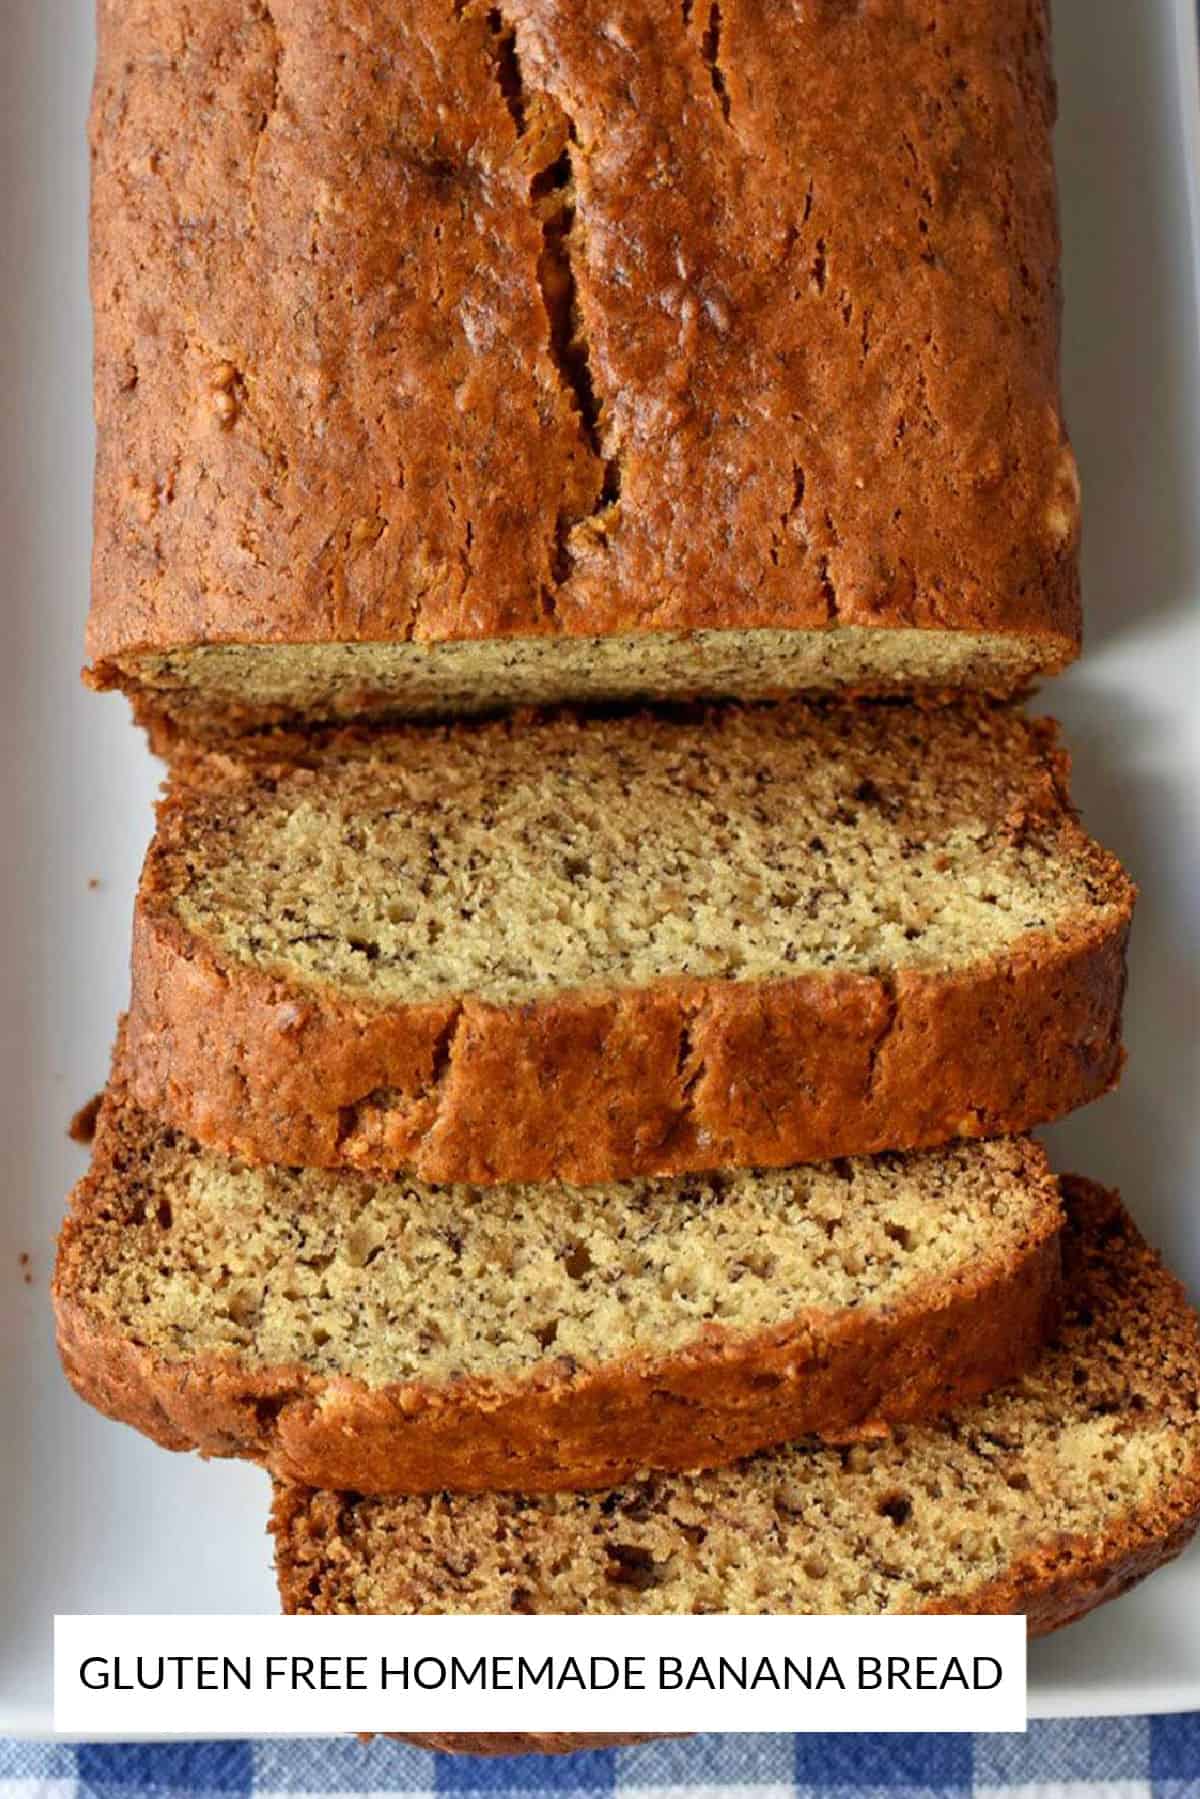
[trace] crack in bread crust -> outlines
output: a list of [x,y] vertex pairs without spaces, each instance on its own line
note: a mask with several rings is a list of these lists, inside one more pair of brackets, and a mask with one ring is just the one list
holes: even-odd
[[[102,0],[92,119],[98,466],[89,654],[97,683],[127,685],[173,716],[182,699],[154,665],[159,654],[213,646],[453,645],[621,637],[670,632],[859,630],[976,637],[960,673],[995,693],[1068,662],[1078,648],[1077,481],[1059,410],[1058,239],[1050,143],[1053,97],[1045,5],[974,0],[928,6],[682,9],[668,0],[521,0],[499,9],[500,43],[519,47],[520,94],[508,92],[489,5],[370,0],[324,5]],[[546,341],[544,224],[529,193],[558,120],[570,122],[569,332]],[[234,721],[206,663],[195,699],[208,728]],[[587,384],[604,402],[593,447],[578,412],[585,339]],[[920,650],[891,688],[929,676]],[[467,679],[475,704],[494,688],[480,669]],[[356,710],[350,678],[337,682],[339,710]]]

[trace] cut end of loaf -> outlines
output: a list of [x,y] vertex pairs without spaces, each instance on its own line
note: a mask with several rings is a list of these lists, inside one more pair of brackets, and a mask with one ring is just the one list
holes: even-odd
[[1079,1182],[1071,1187],[1066,1321],[1057,1343],[1023,1379],[941,1423],[901,1428],[889,1439],[836,1451],[801,1443],[712,1473],[645,1477],[605,1495],[483,1496],[393,1501],[278,1486],[273,1517],[283,1607],[297,1613],[701,1613],[872,1614],[939,1611],[1023,1612],[1036,1633],[1067,1622],[1179,1552],[1200,1522],[1200,1327],[1179,1285],[1164,1271],[1114,1197]]
[[213,644],[99,660],[90,678],[99,687],[125,689],[161,748],[169,747],[175,735],[216,741],[258,727],[484,714],[514,707],[575,702],[595,704],[730,698],[751,701],[802,693],[929,694],[965,690],[1004,698],[1023,690],[1040,677],[1058,672],[1077,654],[1077,639],[1068,635],[983,633],[935,628],[844,626],[827,629],[759,629],[629,633],[602,637],[545,636],[423,643]]

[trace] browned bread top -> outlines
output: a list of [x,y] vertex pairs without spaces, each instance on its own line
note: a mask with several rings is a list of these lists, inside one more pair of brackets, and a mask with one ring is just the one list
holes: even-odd
[[[1058,408],[1058,240],[1049,138],[1054,106],[1044,0],[871,0],[866,4],[680,6],[677,0],[273,0],[101,0],[94,112],[93,278],[99,447],[91,650],[100,680],[177,686],[195,678],[216,710],[353,710],[372,688],[427,679],[429,659],[344,669],[319,696],[306,666],[218,658],[190,672],[151,659],[192,647],[517,642],[533,658],[544,638],[565,651],[543,671],[545,694],[589,684],[592,658],[571,662],[569,638],[618,640],[636,663],[638,634],[682,630],[849,633],[845,667],[796,667],[764,638],[776,688],[844,679],[1010,688],[1071,656],[1077,643],[1077,483]],[[505,690],[509,665],[499,658],[458,666],[443,706]],[[695,668],[689,683],[738,682],[737,662],[722,674]],[[883,643],[896,627],[928,636],[928,647]],[[879,668],[863,667],[857,633],[878,640]],[[617,689],[648,678],[631,667],[609,675]]]
[[599,1187],[433,1187],[411,1180],[245,1166],[153,1124],[116,1081],[103,1107],[93,1160],[62,1233],[54,1292],[63,1362],[80,1395],[171,1447],[253,1456],[294,1481],[379,1492],[607,1487],[647,1466],[678,1469],[719,1463],[807,1432],[840,1441],[947,1408],[1024,1370],[1058,1320],[1061,1212],[1057,1186],[1036,1146],[1016,1140],[795,1169],[638,1180]]
[[493,724],[340,735],[301,744],[298,760],[218,753],[183,760],[167,792],[139,891],[129,1034],[130,1083],[140,1103],[210,1146],[289,1165],[415,1170],[430,1181],[595,1181],[718,1166],[773,1166],[1024,1130],[1102,1093],[1117,1075],[1124,944],[1134,895],[1119,866],[1080,831],[1065,791],[1066,765],[1050,725],[998,707],[796,704],[695,714],[521,717]]
[[376,1499],[278,1486],[273,1518],[284,1609],[304,1613],[693,1613],[1023,1612],[1034,1632],[1050,1630],[1114,1595],[1181,1550],[1200,1522],[1200,1321],[1112,1194],[1070,1182],[1065,1324],[1059,1342],[1019,1382],[937,1424],[898,1428],[893,1437],[839,1451],[803,1443],[713,1473],[643,1477],[607,1494]]

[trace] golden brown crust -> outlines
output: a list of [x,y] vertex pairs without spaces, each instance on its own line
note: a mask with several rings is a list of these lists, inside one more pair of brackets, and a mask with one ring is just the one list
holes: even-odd
[[637,989],[579,992],[507,1007],[473,1000],[373,1007],[330,989],[317,993],[220,957],[182,929],[156,891],[152,863],[144,880],[135,921],[129,1036],[131,1087],[140,1104],[209,1145],[260,1162],[385,1172],[408,1168],[429,1181],[483,1183],[561,1178],[578,1183],[726,1166],[777,1166],[1026,1131],[1102,1095],[1116,1082],[1122,1063],[1120,1026],[1131,893],[1112,864],[1113,895],[1126,901],[1119,923],[1027,937],[1008,955],[953,974],[901,969],[892,980],[835,971],[770,982],[674,981]]
[[1057,1324],[1060,1299],[1059,1211],[1055,1186],[1040,1151],[1028,1145],[1027,1176],[1048,1191],[1020,1254],[931,1282],[888,1312],[803,1313],[767,1331],[746,1334],[703,1324],[687,1348],[660,1355],[646,1349],[588,1367],[553,1358],[520,1375],[372,1386],[291,1364],[252,1370],[231,1357],[171,1360],[155,1353],[93,1298],[97,1217],[128,1215],[147,1200],[140,1174],[154,1130],[121,1100],[119,1085],[106,1105],[91,1173],[77,1186],[60,1238],[54,1293],[62,1365],[80,1397],[168,1448],[251,1457],[290,1482],[375,1493],[504,1490],[544,1491],[616,1485],[643,1468],[678,1469],[715,1465],[809,1433],[841,1441],[940,1412],[1014,1377],[1030,1364]]
[[90,651],[98,682],[136,681],[137,653],[204,643],[420,641],[721,628],[920,627],[1027,635],[1054,669],[1078,647],[1077,484],[1058,413],[1058,235],[1050,147],[1053,98],[1044,0],[900,0],[890,6],[722,7],[715,35],[706,9],[664,0],[532,0],[431,7],[427,0],[276,0],[270,9],[238,0],[101,0],[93,116],[93,269],[99,445]]

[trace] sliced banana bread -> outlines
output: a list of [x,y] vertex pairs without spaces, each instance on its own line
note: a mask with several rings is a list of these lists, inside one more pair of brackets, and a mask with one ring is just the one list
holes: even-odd
[[1020,1612],[1034,1634],[1054,1629],[1121,1592],[1181,1551],[1200,1522],[1200,1325],[1182,1290],[1146,1246],[1115,1197],[1082,1183],[1068,1184],[1066,1321],[1057,1345],[1016,1384],[935,1424],[899,1428],[892,1438],[836,1450],[801,1443],[710,1474],[646,1476],[606,1494],[370,1498],[278,1485],[272,1514],[284,1610],[300,1613],[760,1613]]
[[245,1166],[157,1126],[114,1086],[101,1112],[92,1170],[78,1188],[61,1239],[55,1293],[64,1366],[82,1396],[170,1447],[256,1457],[292,1480],[378,1492],[607,1486],[646,1469],[713,1465],[807,1432],[842,1439],[936,1411],[1019,1373],[1035,1357],[1058,1318],[1061,1214],[1057,1184],[1036,1146],[1017,1140],[793,1170],[649,1179],[600,1187],[428,1187],[411,1180]]
[[289,741],[295,760],[213,753],[184,760],[167,789],[137,902],[129,1040],[132,1089],[145,1107],[206,1143],[263,1163],[414,1171],[437,1182],[566,1179],[580,1183],[723,1166],[775,1166],[1024,1130],[1105,1092],[1120,1070],[1119,1023],[1132,888],[1116,863],[1080,832],[1065,792],[1066,764],[1050,725],[1005,708],[794,704],[684,716],[563,716]]
[[763,694],[839,684],[1011,691],[1078,649],[1078,484],[1058,400],[1058,237],[1050,146],[1053,99],[1045,0],[694,7],[686,0],[271,0],[100,0],[92,140],[98,449],[90,652],[96,684],[127,687],[144,713],[201,732],[285,717],[466,709],[586,695]]

